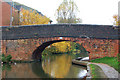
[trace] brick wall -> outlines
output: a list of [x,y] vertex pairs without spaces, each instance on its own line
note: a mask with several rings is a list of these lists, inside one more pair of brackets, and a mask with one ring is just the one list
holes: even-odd
[[[41,45],[46,42],[57,40],[64,40],[76,41],[76,43],[83,44],[83,46],[86,50],[90,52],[89,56],[91,60],[92,59],[99,58],[107,56],[110,57],[116,57],[118,53],[119,48],[118,41],[119,40],[107,39],[96,39],[82,38],[78,38],[64,37],[61,39],[59,37],[56,37],[52,38],[42,38],[30,39],[26,39],[10,40],[2,40],[2,53],[6,55],[10,54],[11,56],[12,54],[12,59],[19,60],[23,60],[27,61],[31,60],[29,61],[33,60],[32,57],[34,51]],[[41,53],[38,54],[41,55]]]
[[[11,8],[10,4],[7,4],[9,3],[2,1],[4,0],[0,0],[0,23],[1,21],[0,26],[10,26],[11,10]],[[16,9],[12,7],[12,16],[14,17],[13,20],[12,25],[18,25],[19,19],[19,14],[17,9],[16,11]]]
[[10,8],[11,8],[9,4],[5,2],[1,1],[3,2],[0,4],[1,7],[2,5],[2,13],[1,11],[2,15],[2,21],[1,20],[0,22],[2,22],[2,27],[3,26],[9,26],[10,24]]

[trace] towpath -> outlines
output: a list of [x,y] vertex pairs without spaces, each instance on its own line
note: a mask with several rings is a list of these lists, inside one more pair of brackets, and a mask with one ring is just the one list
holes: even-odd
[[117,72],[119,71],[117,71],[112,67],[108,66],[107,64],[99,63],[90,63],[93,64],[98,65],[103,71],[108,78],[118,78],[120,80],[120,74]]

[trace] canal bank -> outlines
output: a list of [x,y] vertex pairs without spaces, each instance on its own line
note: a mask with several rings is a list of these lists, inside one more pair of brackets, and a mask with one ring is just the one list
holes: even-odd
[[120,73],[114,69],[114,68],[109,66],[109,65],[101,63],[89,63],[100,67],[98,68],[102,68],[101,69],[107,77],[107,78],[112,79],[110,78],[117,80],[119,79],[120,80]]
[[98,78],[111,79],[119,80],[120,78],[120,74],[117,72],[119,71],[117,71],[113,68],[107,65],[108,64],[97,63],[93,63],[86,61],[79,61],[74,59],[73,61],[72,59],[72,63],[77,65],[86,66],[87,68],[87,77],[85,78],[91,78],[89,79],[94,78]]

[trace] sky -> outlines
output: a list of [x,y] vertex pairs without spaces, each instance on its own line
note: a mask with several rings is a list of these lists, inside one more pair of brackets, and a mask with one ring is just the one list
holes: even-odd
[[[118,14],[118,3],[120,0],[74,0],[76,3],[80,12],[78,17],[81,19],[82,19],[82,24],[90,24],[105,25],[113,25],[114,19],[113,20],[113,15]],[[55,24],[57,23],[55,15],[56,10],[62,2],[64,0],[12,0],[18,2],[32,8],[37,10],[41,12],[43,14],[49,18],[54,22],[51,23]]]

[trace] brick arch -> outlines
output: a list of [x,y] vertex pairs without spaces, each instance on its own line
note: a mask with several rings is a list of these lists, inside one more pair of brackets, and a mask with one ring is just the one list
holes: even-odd
[[40,60],[41,62],[42,57],[42,53],[45,48],[50,45],[57,42],[68,41],[75,42],[81,45],[82,44],[84,45],[82,45],[86,50],[87,48],[88,52],[90,52],[88,47],[90,46],[84,46],[86,41],[84,40],[89,40],[89,38],[85,36],[84,38],[79,38],[65,37],[60,37],[46,38],[43,40],[46,42],[44,42],[33,51],[32,55],[32,59],[35,60]]
[[41,62],[42,57],[42,53],[46,47],[54,43],[59,42],[66,41],[70,41],[68,40],[55,40],[51,41],[45,42],[35,49],[32,54],[32,59],[36,60],[40,60]]

